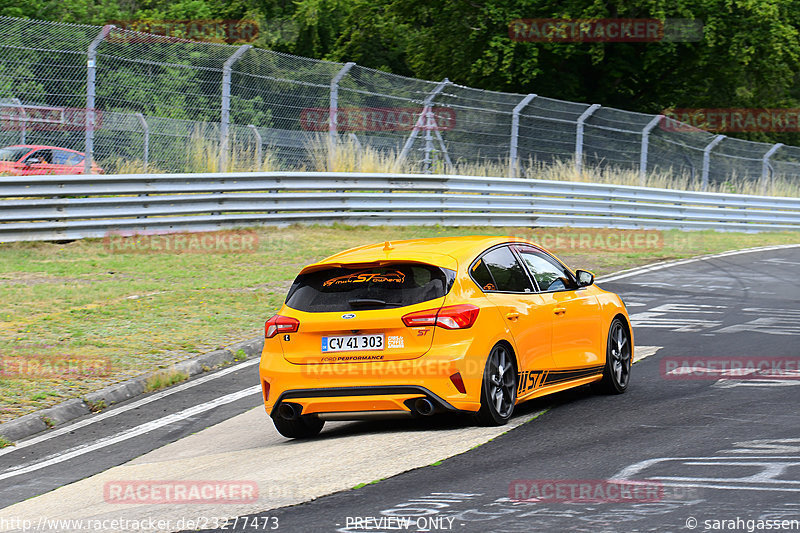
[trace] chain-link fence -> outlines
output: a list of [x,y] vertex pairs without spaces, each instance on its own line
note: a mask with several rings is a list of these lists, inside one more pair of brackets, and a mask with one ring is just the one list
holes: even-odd
[[258,169],[268,156],[271,166],[287,170],[311,169],[321,150],[328,154],[344,139],[360,147],[368,146],[382,152],[393,152],[411,168],[423,172],[454,169],[454,165],[489,163],[503,165],[510,176],[525,175],[527,167],[557,162],[638,172],[642,179],[652,171],[682,176],[705,185],[735,178],[766,182],[776,175],[792,177],[800,173],[800,148],[744,141],[702,131],[663,127],[661,117],[536,96],[486,91],[452,84],[408,78],[356,65],[315,60],[249,47],[190,41],[115,28],[0,18],[0,142],[4,144],[35,144],[57,146],[90,153],[106,172],[160,171],[165,172]]

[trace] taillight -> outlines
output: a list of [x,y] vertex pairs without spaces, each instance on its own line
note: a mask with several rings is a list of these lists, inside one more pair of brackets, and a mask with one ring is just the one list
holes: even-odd
[[436,319],[437,309],[431,309],[433,310],[428,310],[416,312],[404,315],[402,318],[403,323],[408,327],[423,326],[432,326],[436,324]]
[[299,325],[299,320],[291,317],[287,317],[279,315],[275,315],[265,323],[265,338],[271,338],[280,333],[290,333],[298,331]]
[[459,305],[448,306],[437,309],[431,309],[407,314],[402,317],[403,323],[408,327],[431,326],[437,326],[447,329],[465,329],[471,327],[477,319],[480,308],[474,305],[468,304],[461,304]]

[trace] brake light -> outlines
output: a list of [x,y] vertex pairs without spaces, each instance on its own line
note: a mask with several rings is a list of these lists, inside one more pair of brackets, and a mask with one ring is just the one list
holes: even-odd
[[265,322],[265,338],[271,338],[280,333],[290,333],[298,331],[299,325],[299,320],[291,317],[287,317],[279,315],[275,315]]
[[471,327],[476,320],[479,313],[480,308],[474,305],[468,304],[462,304],[458,305],[448,306],[437,309],[431,309],[407,314],[402,317],[403,323],[408,327],[431,326],[437,326],[447,329],[465,329]]

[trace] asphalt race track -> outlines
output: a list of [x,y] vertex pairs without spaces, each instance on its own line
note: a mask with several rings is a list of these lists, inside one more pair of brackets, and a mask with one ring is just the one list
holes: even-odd
[[[183,472],[189,479],[257,479],[262,497],[250,506],[205,506],[204,514],[229,517],[224,531],[371,531],[521,532],[526,531],[746,531],[766,519],[774,532],[781,520],[800,520],[800,377],[796,368],[779,379],[753,379],[753,373],[738,374],[720,370],[720,361],[779,362],[800,358],[800,247],[723,256],[610,278],[599,285],[623,295],[633,322],[638,357],[629,391],[622,396],[597,396],[586,387],[523,404],[509,428],[472,428],[457,420],[330,423],[316,441],[292,442],[277,436],[261,407],[252,361],[119,406],[73,424],[0,451],[0,531],[15,530],[2,520],[42,517],[138,516],[190,512],[173,506],[103,507],[102,485],[110,479],[171,479]],[[605,498],[552,497],[542,489],[555,486],[601,490]],[[645,484],[644,496],[625,499],[610,494],[624,482]],[[341,490],[380,478],[388,478],[355,490]],[[686,358],[704,358],[687,370]]]

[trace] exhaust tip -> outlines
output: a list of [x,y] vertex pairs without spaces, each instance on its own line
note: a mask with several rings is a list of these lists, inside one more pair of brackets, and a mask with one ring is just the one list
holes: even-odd
[[278,411],[278,415],[282,418],[288,420],[293,420],[297,419],[300,415],[300,409],[293,404],[289,403],[282,403],[279,407]]
[[418,398],[414,403],[414,408],[417,413],[422,416],[428,416],[432,415],[434,411],[434,407],[432,403],[426,398]]

